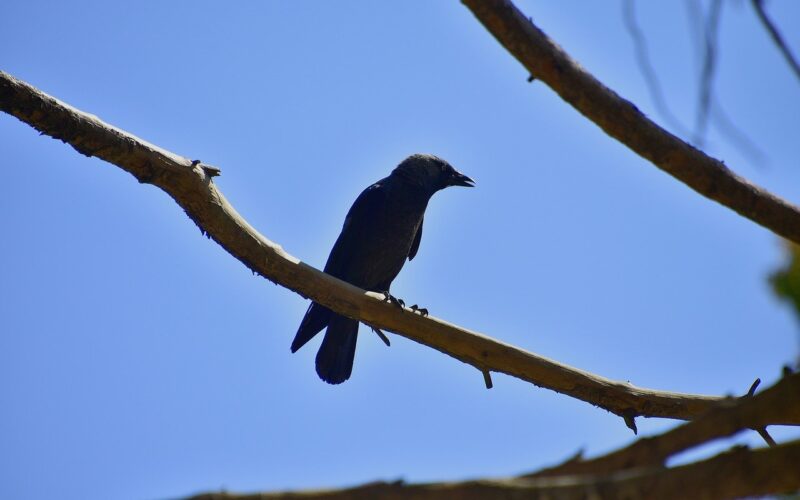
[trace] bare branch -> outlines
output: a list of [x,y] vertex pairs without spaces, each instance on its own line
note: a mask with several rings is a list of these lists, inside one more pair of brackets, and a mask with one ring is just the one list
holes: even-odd
[[253,271],[335,311],[379,329],[392,331],[474,366],[483,373],[499,372],[585,401],[619,415],[631,418],[638,416],[690,419],[694,418],[726,398],[649,390],[604,378],[557,362],[452,324],[385,303],[381,294],[367,292],[328,275],[302,262],[259,233],[242,218],[228,202],[211,180],[220,171],[164,150],[104,123],[96,117],[73,108],[0,71],[0,109],[20,119],[43,133],[66,142],[83,154],[100,158],[128,171],[141,182],[155,185],[170,195],[202,231]]
[[716,73],[716,59],[718,43],[718,30],[722,4],[720,0],[712,0],[709,9],[704,25],[704,52],[703,63],[700,80],[697,116],[694,137],[694,141],[700,148],[704,144],[712,101],[712,93],[713,79]]
[[461,500],[505,500],[510,498],[571,500],[592,498],[661,499],[717,499],[746,497],[782,493],[800,488],[800,477],[795,466],[800,462],[800,440],[773,448],[752,450],[739,447],[706,460],[668,469],[653,467],[600,476],[564,476],[549,478],[519,478],[442,483],[414,484],[377,482],[347,489],[245,494],[221,492],[198,495],[186,500],[337,500],[342,499],[399,500],[431,500],[445,498],[457,498]]
[[[750,163],[757,167],[765,166],[768,162],[767,156],[733,121],[727,114],[718,98],[709,91],[709,100],[707,104],[708,108],[706,112],[710,117],[719,132],[726,137],[730,144],[748,159]],[[697,52],[702,53],[702,60],[700,64],[702,75],[706,53],[707,24],[704,20],[701,3],[694,0],[685,0],[684,4],[686,8],[687,18],[689,25],[689,32],[692,37],[694,46],[698,48]],[[702,96],[703,79],[701,77],[700,82],[700,94]],[[717,37],[715,33],[714,38],[716,44]]]
[[767,431],[766,427],[761,427],[754,430],[762,437],[768,446],[772,447],[777,446],[777,443]]
[[783,56],[796,76],[800,79],[800,65],[785,42],[776,25],[771,20],[764,9],[763,4],[763,0],[751,0],[753,6],[759,19],[766,29]]
[[768,158],[764,151],[747,136],[733,121],[728,115],[717,98],[712,95],[712,101],[710,107],[710,113],[717,130],[741,153],[756,167],[765,167],[768,163]]
[[730,436],[748,429],[754,429],[773,447],[775,443],[766,431],[766,426],[792,422],[800,418],[800,373],[786,376],[771,387],[756,395],[751,394],[757,384],[742,398],[729,400],[696,419],[657,436],[640,439],[629,446],[603,456],[587,460],[571,458],[563,464],[528,474],[522,477],[544,477],[583,474],[600,475],[638,467],[664,465],[669,457],[713,440]]
[[655,165],[704,196],[732,209],[741,215],[790,240],[800,243],[800,209],[788,202],[736,175],[721,162],[703,153],[657,125],[638,110],[633,104],[619,96],[592,76],[551,40],[508,0],[461,0],[505,48],[522,63],[531,75],[547,84],[567,102],[606,132]]
[[672,113],[666,103],[658,78],[649,58],[646,39],[637,23],[634,0],[623,0],[623,18],[626,29],[633,41],[637,63],[644,79],[654,105],[661,116],[676,132],[684,136],[688,135],[686,129]]

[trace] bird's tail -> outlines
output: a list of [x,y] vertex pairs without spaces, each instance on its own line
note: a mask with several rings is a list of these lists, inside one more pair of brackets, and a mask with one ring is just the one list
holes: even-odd
[[321,379],[330,384],[339,384],[347,380],[351,375],[354,359],[359,323],[355,320],[331,313],[327,331],[316,357],[316,371]]

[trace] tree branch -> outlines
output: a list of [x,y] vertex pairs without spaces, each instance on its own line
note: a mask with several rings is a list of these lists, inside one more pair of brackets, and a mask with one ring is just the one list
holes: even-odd
[[18,118],[41,132],[67,143],[84,155],[98,157],[131,173],[139,182],[153,184],[169,194],[206,235],[215,241],[254,272],[342,314],[378,328],[391,331],[472,365],[482,372],[499,372],[582,400],[631,420],[634,416],[692,419],[724,399],[720,397],[674,393],[637,388],[629,384],[610,380],[557,362],[480,334],[431,317],[425,317],[383,302],[383,296],[365,291],[328,275],[300,261],[260,234],[235,211],[211,180],[220,170],[161,149],[66,104],[5,73],[0,72],[0,109]]
[[709,7],[709,11],[704,23],[704,39],[703,62],[700,79],[697,114],[694,137],[695,144],[702,147],[705,140],[709,116],[712,103],[712,90],[714,77],[716,73],[716,66],[718,47],[718,29],[722,6],[721,0],[712,0]]
[[536,78],[547,84],[567,102],[606,132],[655,165],[704,196],[730,208],[741,215],[794,242],[800,242],[800,209],[732,172],[720,161],[708,156],[657,125],[634,106],[597,80],[550,39],[508,0],[462,0],[489,32]]
[[651,99],[656,109],[663,119],[677,132],[685,136],[689,134],[680,121],[671,111],[665,100],[658,78],[649,57],[645,36],[637,23],[634,0],[624,0],[622,12],[624,24],[633,42],[636,60],[641,74],[649,91]]
[[800,79],[800,65],[783,38],[776,26],[771,20],[764,9],[763,4],[763,0],[752,0],[751,2],[761,23],[763,24],[775,44],[796,76]]
[[663,466],[670,456],[716,439],[733,435],[743,430],[751,429],[759,431],[767,426],[796,421],[800,416],[800,372],[786,376],[771,387],[756,395],[748,395],[727,401],[694,420],[659,435],[641,439],[626,447],[595,459],[585,460],[575,457],[560,465],[528,474],[522,477],[545,477],[584,474],[601,475],[637,467],[654,466]]
[[800,477],[796,472],[796,465],[800,459],[800,441],[794,441],[774,448],[751,451],[738,447],[708,460],[666,469],[665,462],[668,457],[695,446],[751,428],[760,428],[773,423],[796,420],[800,411],[800,374],[787,374],[781,381],[754,396],[755,383],[746,395],[716,407],[697,419],[658,436],[642,439],[627,447],[595,459],[584,461],[578,455],[559,466],[513,478],[445,483],[413,484],[377,482],[346,489],[290,492],[261,493],[254,495],[224,493],[208,493],[196,496],[189,500],[273,500],[294,498],[311,500],[366,499],[422,499],[445,498],[476,499],[535,498],[583,499],[588,498],[666,498],[727,498],[782,493],[800,488]]
[[241,494],[222,492],[197,495],[187,500],[287,500],[292,499],[315,500],[363,499],[386,500],[431,500],[445,498],[457,498],[461,500],[505,500],[511,498],[539,499],[582,500],[589,498],[666,499],[736,498],[783,493],[800,488],[800,476],[796,470],[796,464],[800,463],[800,441],[794,441],[774,448],[751,450],[740,447],[703,461],[668,469],[653,467],[600,476],[563,476],[550,478],[481,480],[447,483],[414,484],[378,482],[352,488],[334,490]]

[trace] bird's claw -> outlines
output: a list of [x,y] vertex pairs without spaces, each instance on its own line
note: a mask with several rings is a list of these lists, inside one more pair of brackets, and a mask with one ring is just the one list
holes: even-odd
[[415,304],[410,307],[410,308],[413,312],[418,313],[424,317],[428,316],[429,312],[428,312],[427,308],[420,307],[416,304]]
[[389,302],[401,308],[401,309],[405,307],[405,302],[401,299],[395,297],[391,295],[388,291],[385,291],[381,293],[383,293],[385,302]]
[[379,337],[386,345],[387,346],[391,346],[390,341],[386,335],[379,329],[373,326],[370,326],[370,327],[374,333],[375,332]]

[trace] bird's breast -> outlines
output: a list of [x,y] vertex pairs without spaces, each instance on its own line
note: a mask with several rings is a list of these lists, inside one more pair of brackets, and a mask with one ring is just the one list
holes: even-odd
[[405,263],[424,214],[425,206],[387,203],[382,214],[372,218],[373,222],[363,233],[362,244],[356,249],[351,257],[350,282],[367,289],[373,289],[377,287],[387,287],[400,271]]

